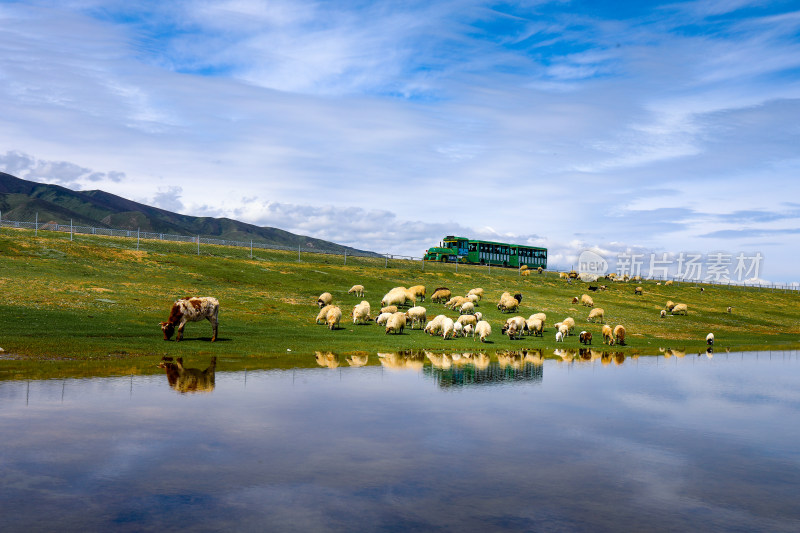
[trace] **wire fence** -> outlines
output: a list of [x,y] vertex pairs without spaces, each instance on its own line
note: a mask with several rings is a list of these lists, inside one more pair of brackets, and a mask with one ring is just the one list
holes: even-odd
[[[426,261],[422,258],[388,253],[367,253],[356,251],[335,251],[300,245],[296,247],[283,246],[254,240],[240,241],[200,235],[189,236],[158,232],[102,227],[68,224],[52,221],[40,222],[37,214],[32,221],[17,221],[4,219],[0,211],[0,229],[18,230],[20,238],[26,235],[38,236],[40,232],[52,236],[62,236],[72,242],[81,242],[153,253],[174,253],[260,260],[282,260],[293,259],[295,253],[297,261],[317,262],[321,264],[338,264],[354,266],[393,268],[439,272],[474,272],[478,269],[486,273],[499,273],[522,276],[527,275],[523,270],[487,265],[474,265],[455,262]],[[643,278],[644,281],[661,282],[671,281],[682,285],[728,287],[734,289],[757,288],[771,291],[800,292],[800,284],[752,283],[727,279],[719,280],[700,280],[661,276]],[[572,268],[549,265],[547,275],[570,271]],[[631,284],[643,280],[630,280]],[[596,283],[606,283],[601,278]]]

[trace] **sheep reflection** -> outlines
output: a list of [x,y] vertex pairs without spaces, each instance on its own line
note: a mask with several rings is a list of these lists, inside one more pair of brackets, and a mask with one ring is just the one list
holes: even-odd
[[362,367],[368,364],[368,355],[353,355],[346,358],[347,363],[352,367]]
[[329,351],[325,352],[319,351],[315,351],[315,357],[316,361],[319,366],[332,369],[338,368],[340,363],[339,356]]
[[211,361],[208,367],[204,370],[196,368],[185,368],[183,365],[183,359],[180,357],[174,360],[170,357],[164,357],[157,367],[164,369],[169,383],[170,387],[181,393],[212,392],[215,387],[215,377],[216,357],[212,357]]
[[420,352],[406,351],[383,353],[378,353],[378,357],[380,362],[383,367],[394,370],[410,370],[418,372],[422,370],[424,358]]

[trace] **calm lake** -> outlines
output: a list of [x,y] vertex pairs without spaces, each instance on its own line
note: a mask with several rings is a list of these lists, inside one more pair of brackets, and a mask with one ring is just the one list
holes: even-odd
[[184,362],[198,372],[170,367],[155,375],[102,378],[0,381],[0,528],[4,531],[162,531],[166,530],[309,531],[800,531],[800,354],[796,352],[759,352],[617,357],[586,352],[583,359],[564,353],[564,361],[524,353],[497,357],[370,354],[365,360],[318,354],[316,368],[230,372],[221,359],[213,376],[201,374],[211,359]]

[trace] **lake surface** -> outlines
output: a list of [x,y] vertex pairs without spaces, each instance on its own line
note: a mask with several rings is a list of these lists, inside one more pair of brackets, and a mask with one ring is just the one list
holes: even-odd
[[[212,384],[200,374],[139,376],[0,382],[0,530],[143,531],[153,530],[326,531],[800,531],[800,355],[796,352],[755,352],[627,358],[586,352],[583,357],[541,360],[536,354],[513,354],[502,357],[369,355],[366,362],[318,353],[319,368],[226,373],[224,363],[218,363]],[[186,362],[205,370],[209,360]]]

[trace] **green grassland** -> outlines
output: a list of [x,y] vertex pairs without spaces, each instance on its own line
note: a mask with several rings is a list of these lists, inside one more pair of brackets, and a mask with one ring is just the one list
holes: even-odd
[[[798,293],[706,285],[704,293],[694,284],[661,285],[647,280],[638,284],[605,282],[607,291],[590,293],[582,281],[568,283],[553,273],[523,277],[513,269],[440,265],[407,261],[352,258],[306,254],[299,262],[297,252],[258,251],[252,259],[247,253],[217,246],[214,255],[196,255],[192,244],[174,244],[168,251],[137,251],[128,239],[81,236],[71,242],[68,235],[0,228],[0,348],[0,369],[8,375],[32,369],[57,369],[76,359],[94,372],[126,373],[147,371],[164,355],[207,361],[212,355],[226,361],[227,368],[264,367],[277,360],[283,365],[313,366],[315,351],[330,351],[342,356],[406,350],[453,352],[484,351],[578,349],[578,335],[556,344],[553,323],[572,315],[577,329],[593,332],[595,349],[602,348],[601,325],[586,322],[590,309],[571,300],[589,292],[611,326],[622,323],[627,329],[627,346],[613,348],[629,355],[657,354],[668,348],[690,352],[705,352],[705,335],[713,331],[717,339],[714,350],[795,349],[800,341],[800,314]],[[491,343],[482,344],[470,338],[446,340],[408,329],[401,335],[388,335],[377,325],[355,325],[348,319],[353,306],[363,299],[346,293],[353,284],[364,284],[374,317],[383,295],[394,286],[425,285],[429,290],[444,285],[460,296],[475,287],[483,287],[486,295],[477,308],[492,325]],[[219,341],[210,343],[211,328],[207,321],[187,324],[183,342],[164,341],[158,324],[167,318],[173,300],[189,295],[218,297],[220,304]],[[510,340],[499,332],[507,317],[495,308],[501,292],[522,293],[519,316],[543,311],[548,315],[544,337]],[[332,331],[315,323],[318,295],[327,290],[344,312],[340,329]],[[667,300],[688,304],[689,315],[658,317]],[[426,300],[429,319],[439,313],[456,318],[457,313]],[[635,284],[644,287],[642,296],[634,295]]]

